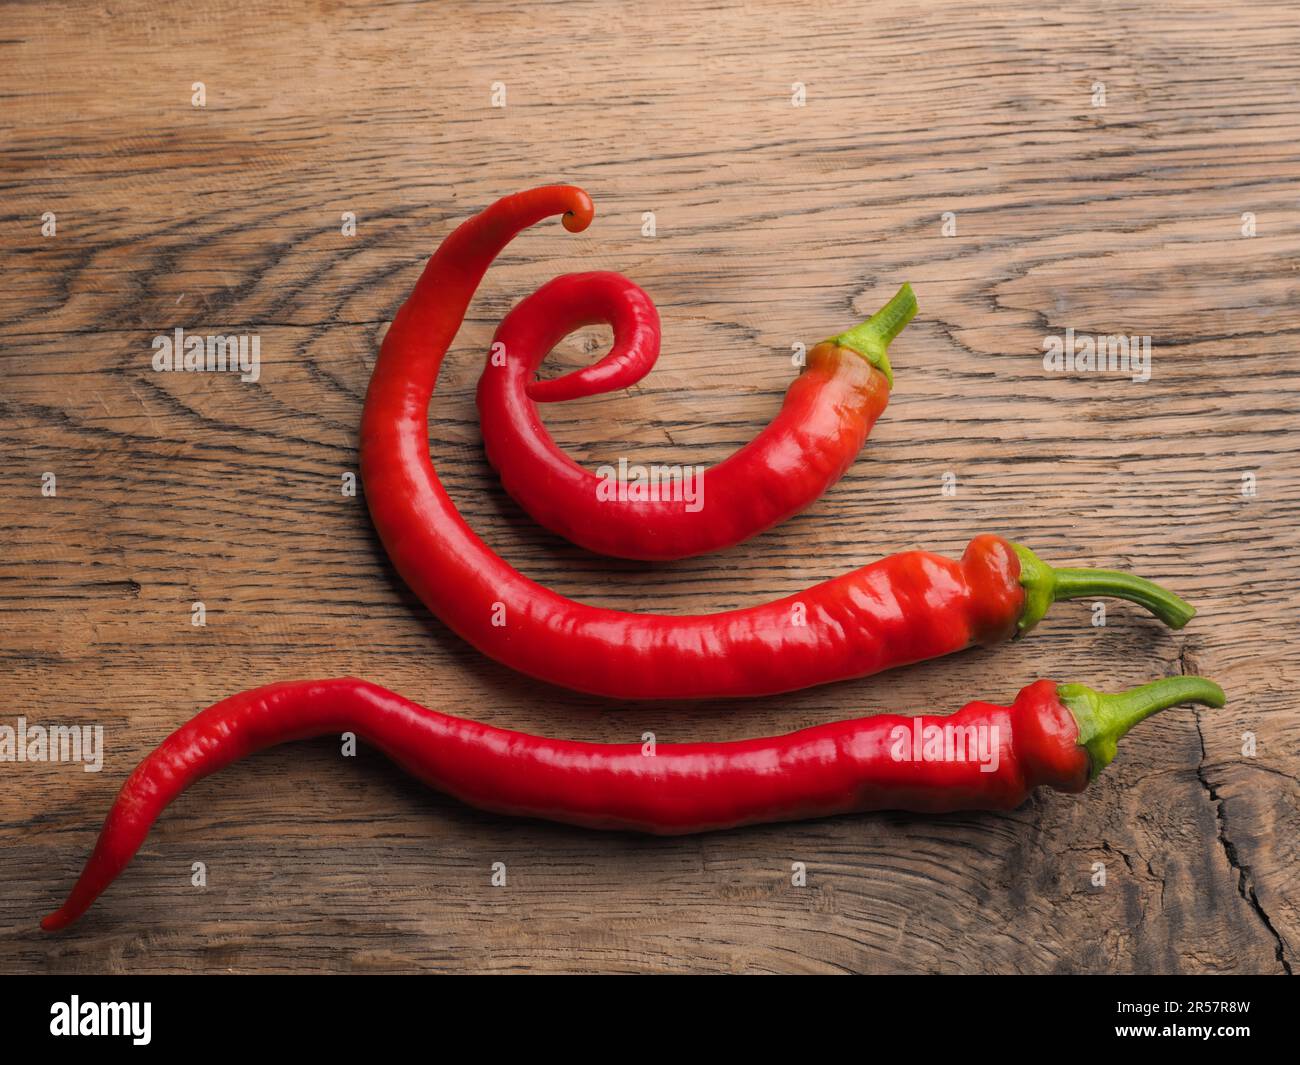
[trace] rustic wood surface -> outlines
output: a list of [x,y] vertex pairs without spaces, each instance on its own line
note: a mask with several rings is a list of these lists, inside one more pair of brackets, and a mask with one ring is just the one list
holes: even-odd
[[[489,971],[960,972],[1291,972],[1300,956],[1300,661],[1297,656],[1300,333],[1300,13],[1293,4],[872,5],[587,3],[190,5],[122,3],[0,5],[4,212],[0,328],[4,723],[101,724],[107,748],[102,772],[49,763],[0,763],[0,969],[12,972]],[[870,680],[729,705],[621,706],[536,684],[483,658],[446,631],[397,580],[345,475],[356,470],[360,408],[380,338],[431,250],[455,223],[504,193],[560,179],[584,185],[597,201],[597,222],[577,237],[550,223],[522,235],[489,275],[444,369],[429,421],[433,459],[470,524],[520,569],[569,595],[627,609],[706,611],[759,602],[904,548],[955,553],[980,530],[1022,538],[1051,562],[1132,567],[1193,599],[1202,614],[1178,634],[1122,603],[1094,628],[1088,603],[1060,605],[1031,639]],[[227,694],[274,680],[355,673],[426,703],[504,726],[599,741],[719,739],[774,733],[872,711],[949,710],[975,697],[1004,701],[1041,675],[1117,689],[1182,670],[1216,677],[1231,695],[1226,710],[1175,709],[1143,725],[1085,796],[1042,793],[1011,814],[859,816],[664,841],[595,833],[477,813],[418,786],[370,750],[344,760],[331,740],[281,747],[202,782],[166,812],[132,865],[79,926],[54,938],[35,928],[74,880],[116,789],[139,758],[192,713]],[[633,391],[548,408],[548,425],[577,459],[716,463],[766,422],[791,378],[790,345],[841,331],[911,279],[922,311],[893,349],[897,391],[859,462],[818,505],[775,531],[720,555],[656,567],[594,558],[538,530],[501,491],[482,456],[472,393],[492,329],[510,306],[551,275],[583,269],[618,269],[652,293],[664,321],[664,355]],[[150,339],[175,329],[261,335],[261,379],[153,372]],[[1045,371],[1042,342],[1065,331],[1152,336],[1152,378]],[[590,328],[563,342],[547,370],[593,359],[607,336]],[[791,863],[807,863],[807,887],[791,887]]]

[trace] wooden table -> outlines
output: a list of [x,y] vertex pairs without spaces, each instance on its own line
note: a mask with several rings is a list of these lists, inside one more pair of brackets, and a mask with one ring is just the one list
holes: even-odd
[[[0,46],[5,221],[1,294],[4,723],[103,725],[103,771],[62,763],[0,763],[0,969],[12,971],[1291,972],[1300,953],[1300,713],[1296,709],[1300,200],[1300,15],[1293,4],[1085,4],[1065,13],[1023,4],[546,4],[197,6],[123,1],[107,7],[6,4]],[[598,202],[597,223],[577,237],[552,224],[524,234],[489,274],[445,367],[429,421],[433,459],[469,523],[518,568],[568,595],[629,610],[712,611],[781,596],[899,549],[957,552],[978,531],[1002,531],[1059,563],[1130,568],[1185,594],[1202,613],[1178,634],[1122,603],[1094,627],[1091,603],[1061,605],[1030,639],[865,681],[725,705],[623,706],[554,689],[499,668],[447,632],[398,581],[346,476],[356,473],[359,412],[380,338],[430,252],[455,223],[508,191],[562,179],[584,185]],[[356,673],[431,705],[505,726],[597,741],[719,739],[775,733],[867,712],[954,709],[973,697],[1005,702],[1031,678],[1075,680],[1114,690],[1180,671],[1212,675],[1231,693],[1226,710],[1175,709],[1143,725],[1085,796],[1042,793],[1016,812],[947,817],[864,816],[665,840],[599,834],[478,813],[422,788],[368,750],[343,759],[335,739],[276,749],[201,783],[166,812],[135,862],[78,927],[56,938],[35,929],[78,871],[116,789],[138,759],[194,711],[232,692],[275,680]],[[842,331],[911,279],[922,311],[893,349],[898,387],[862,458],[819,504],[775,531],[720,555],[655,567],[595,558],[541,531],[502,493],[481,452],[472,394],[492,330],[508,307],[550,276],[582,269],[618,269],[654,295],[664,322],[664,354],[633,391],[548,408],[548,426],[579,461],[719,462],[770,418],[792,376],[791,345]],[[175,330],[260,337],[261,376],[154,372],[152,338]],[[1045,369],[1044,341],[1065,334],[1150,336],[1151,378]],[[559,345],[547,372],[594,359],[607,335],[588,328]]]

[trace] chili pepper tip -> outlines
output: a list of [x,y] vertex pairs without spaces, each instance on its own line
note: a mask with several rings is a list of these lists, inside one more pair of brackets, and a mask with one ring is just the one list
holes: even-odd
[[565,212],[562,217],[562,224],[567,231],[576,233],[585,230],[593,219],[595,209],[592,201],[585,191],[575,187],[570,188],[575,205]]

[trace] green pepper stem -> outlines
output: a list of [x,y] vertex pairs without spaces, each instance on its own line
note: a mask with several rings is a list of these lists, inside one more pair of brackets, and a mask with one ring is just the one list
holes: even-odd
[[1022,545],[1011,544],[1021,563],[1020,581],[1026,592],[1025,605],[1018,623],[1019,634],[1024,634],[1040,621],[1052,603],[1064,600],[1102,596],[1119,598],[1139,604],[1171,628],[1180,629],[1195,615],[1195,608],[1173,593],[1152,582],[1125,572],[1099,569],[1054,568],[1041,561],[1032,551]]
[[1198,676],[1176,676],[1162,679],[1121,693],[1104,694],[1082,685],[1062,685],[1058,687],[1058,697],[1075,718],[1079,729],[1078,744],[1086,748],[1090,759],[1090,777],[1095,778],[1115,757],[1119,740],[1139,722],[1157,712],[1179,704],[1194,703],[1218,708],[1225,705],[1226,697],[1220,686],[1209,680]]
[[831,338],[829,342],[851,349],[864,357],[884,375],[891,389],[893,385],[892,368],[887,356],[888,345],[914,317],[918,308],[914,292],[909,283],[905,283],[884,307],[870,318],[847,332]]

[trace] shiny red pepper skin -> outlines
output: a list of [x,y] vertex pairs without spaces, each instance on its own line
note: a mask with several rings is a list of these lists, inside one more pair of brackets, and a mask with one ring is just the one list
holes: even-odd
[[58,930],[75,921],[129,863],[163,809],[192,783],[241,758],[278,743],[353,731],[428,785],[481,809],[601,829],[671,835],[715,830],[740,825],[887,809],[927,812],[1015,808],[1040,784],[1071,793],[1084,790],[1089,778],[1089,754],[1078,744],[1079,728],[1049,680],[1023,688],[1010,708],[976,701],[952,716],[924,719],[923,725],[986,728],[988,750],[998,751],[994,772],[983,771],[992,761],[912,759],[917,718],[882,715],[818,726],[779,737],[721,743],[659,744],[649,756],[642,744],[606,745],[545,739],[434,712],[369,682],[348,678],[276,684],[242,693],[207,708],[171,735],[133,771],[113,804],[92,854],[64,906],[41,921],[45,930]]
[[[477,400],[486,453],[509,494],[540,524],[584,548],[603,555],[646,560],[679,559],[732,546],[797,514],[819,498],[850,467],[890,397],[886,375],[855,350],[828,341],[807,353],[805,370],[791,383],[779,413],[751,442],[689,483],[699,502],[684,500],[680,483],[653,499],[602,498],[603,479],[566,456],[543,425],[536,404],[627,388],[645,376],[659,355],[659,317],[648,294],[616,273],[588,273],[555,278],[518,304],[501,322],[478,387]],[[573,329],[592,324],[609,324],[615,337],[610,352],[596,364],[548,381],[533,380],[549,350]]]
[[463,520],[439,481],[428,453],[427,412],[442,361],[486,267],[517,231],[551,214],[562,214],[569,230],[584,229],[593,214],[589,198],[576,188],[555,185],[508,197],[462,224],[439,246],[385,338],[367,396],[361,427],[361,467],[366,497],[376,529],[399,573],[430,610],[480,651],[516,670],[574,690],[627,699],[682,699],[773,694],[864,675],[1013,636],[1025,602],[1018,580],[1021,565],[1007,541],[989,535],[973,539],[961,562],[918,551],[896,555],[775,602],[719,614],[691,616],[636,614],[597,608],[567,599],[523,576],[488,548]]

